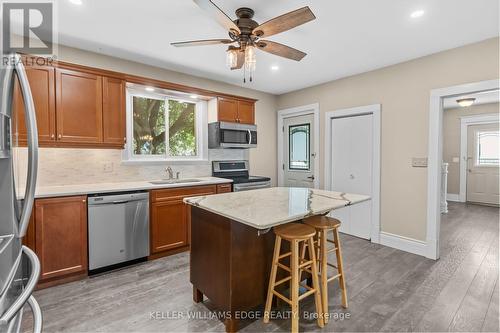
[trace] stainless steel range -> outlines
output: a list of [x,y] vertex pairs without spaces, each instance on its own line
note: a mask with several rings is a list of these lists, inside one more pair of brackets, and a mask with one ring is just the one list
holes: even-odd
[[212,175],[215,177],[224,178],[233,180],[233,191],[236,192],[271,187],[271,180],[269,177],[255,176],[249,176],[249,162],[246,160],[233,160],[231,161],[212,161]]

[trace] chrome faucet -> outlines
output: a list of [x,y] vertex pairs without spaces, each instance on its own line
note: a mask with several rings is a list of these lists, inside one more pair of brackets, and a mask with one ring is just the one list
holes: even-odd
[[171,166],[168,166],[165,170],[167,173],[169,181],[170,180],[174,178],[173,174],[173,170],[172,170]]

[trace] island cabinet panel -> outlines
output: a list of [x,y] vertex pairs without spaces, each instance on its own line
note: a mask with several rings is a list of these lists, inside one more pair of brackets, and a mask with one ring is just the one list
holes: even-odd
[[41,283],[70,276],[87,274],[87,211],[86,196],[74,196],[70,197],[39,199],[35,200],[35,213],[36,253],[40,260],[41,266],[41,274],[40,281]]
[[56,110],[57,136],[58,141],[65,143],[103,143],[103,125],[102,109],[103,105],[102,92],[102,76],[71,70],[58,68],[56,71]]
[[150,194],[151,202],[150,238],[151,246],[151,259],[175,253],[181,250],[187,250],[190,242],[190,212],[187,205],[183,203],[183,199],[190,196],[195,196],[208,195],[217,193],[216,185],[211,185],[207,186],[197,186],[156,190],[152,190]]
[[[35,109],[37,124],[39,144],[51,143],[55,141],[56,136],[55,119],[55,86],[54,84],[55,72],[54,68],[46,66],[26,66],[26,72],[32,94]],[[13,133],[18,135],[19,143],[26,144],[27,138],[27,132],[25,120],[24,101],[18,80],[16,78],[13,95],[13,123],[18,125],[12,128]]]
[[125,81],[113,78],[103,77],[103,139],[104,143],[114,144],[118,144],[122,145],[125,144],[126,137],[125,130],[126,132],[125,99]]
[[254,309],[265,303],[269,276],[271,266],[274,242],[274,235],[272,231],[258,235],[257,229],[227,218],[193,206],[191,207],[192,223],[190,267],[190,280],[193,285],[193,296],[195,302],[202,301],[202,295],[206,296],[218,310],[227,311],[242,311]]

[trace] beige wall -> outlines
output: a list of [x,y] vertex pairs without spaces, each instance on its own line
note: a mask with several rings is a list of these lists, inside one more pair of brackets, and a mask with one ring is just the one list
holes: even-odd
[[410,158],[428,156],[429,96],[432,89],[473,82],[498,78],[499,40],[495,38],[388,67],[278,96],[277,109],[282,109],[319,102],[321,113],[321,178],[323,178],[324,134],[324,113],[339,109],[379,103],[382,105],[381,169],[381,225],[382,231],[425,241],[426,232],[427,168],[412,168]]
[[453,162],[453,157],[460,159],[460,137],[461,117],[480,114],[497,113],[499,112],[499,103],[491,103],[489,104],[474,105],[470,107],[449,109],[445,110],[443,116],[443,161],[449,163],[448,170],[448,181],[447,192],[451,194],[459,194],[460,186],[460,175],[459,162]]
[[[73,48],[62,46],[58,47],[58,60],[110,70],[192,86],[215,91],[258,99],[256,106],[256,122],[259,133],[259,142],[258,147],[249,151],[251,174],[271,177],[275,184],[276,180],[276,166],[277,162],[276,141],[276,97],[273,95],[224,83],[167,70],[143,64]],[[71,153],[79,150],[60,151],[42,151],[41,154],[59,154],[62,158],[71,159]],[[191,166],[183,167],[176,164],[175,169],[180,169],[193,176],[196,169]],[[101,156],[99,163],[103,162],[105,155],[90,151],[83,154],[85,156]],[[206,165],[200,169],[201,176],[206,174]],[[106,161],[111,160],[116,162],[117,158],[107,158]],[[100,164],[92,166],[97,170],[100,168]],[[127,174],[129,170],[124,171],[127,167],[121,169]],[[42,180],[45,185],[49,180]],[[108,156],[116,157],[114,153]],[[75,156],[78,160],[81,157]]]

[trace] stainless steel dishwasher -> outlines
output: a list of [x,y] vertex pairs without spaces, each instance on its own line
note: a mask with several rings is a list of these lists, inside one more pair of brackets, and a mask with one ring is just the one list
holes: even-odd
[[101,271],[107,268],[112,268],[118,264],[149,256],[149,193],[137,192],[117,193],[88,196],[88,224],[89,246],[89,268],[91,272],[97,270]]

